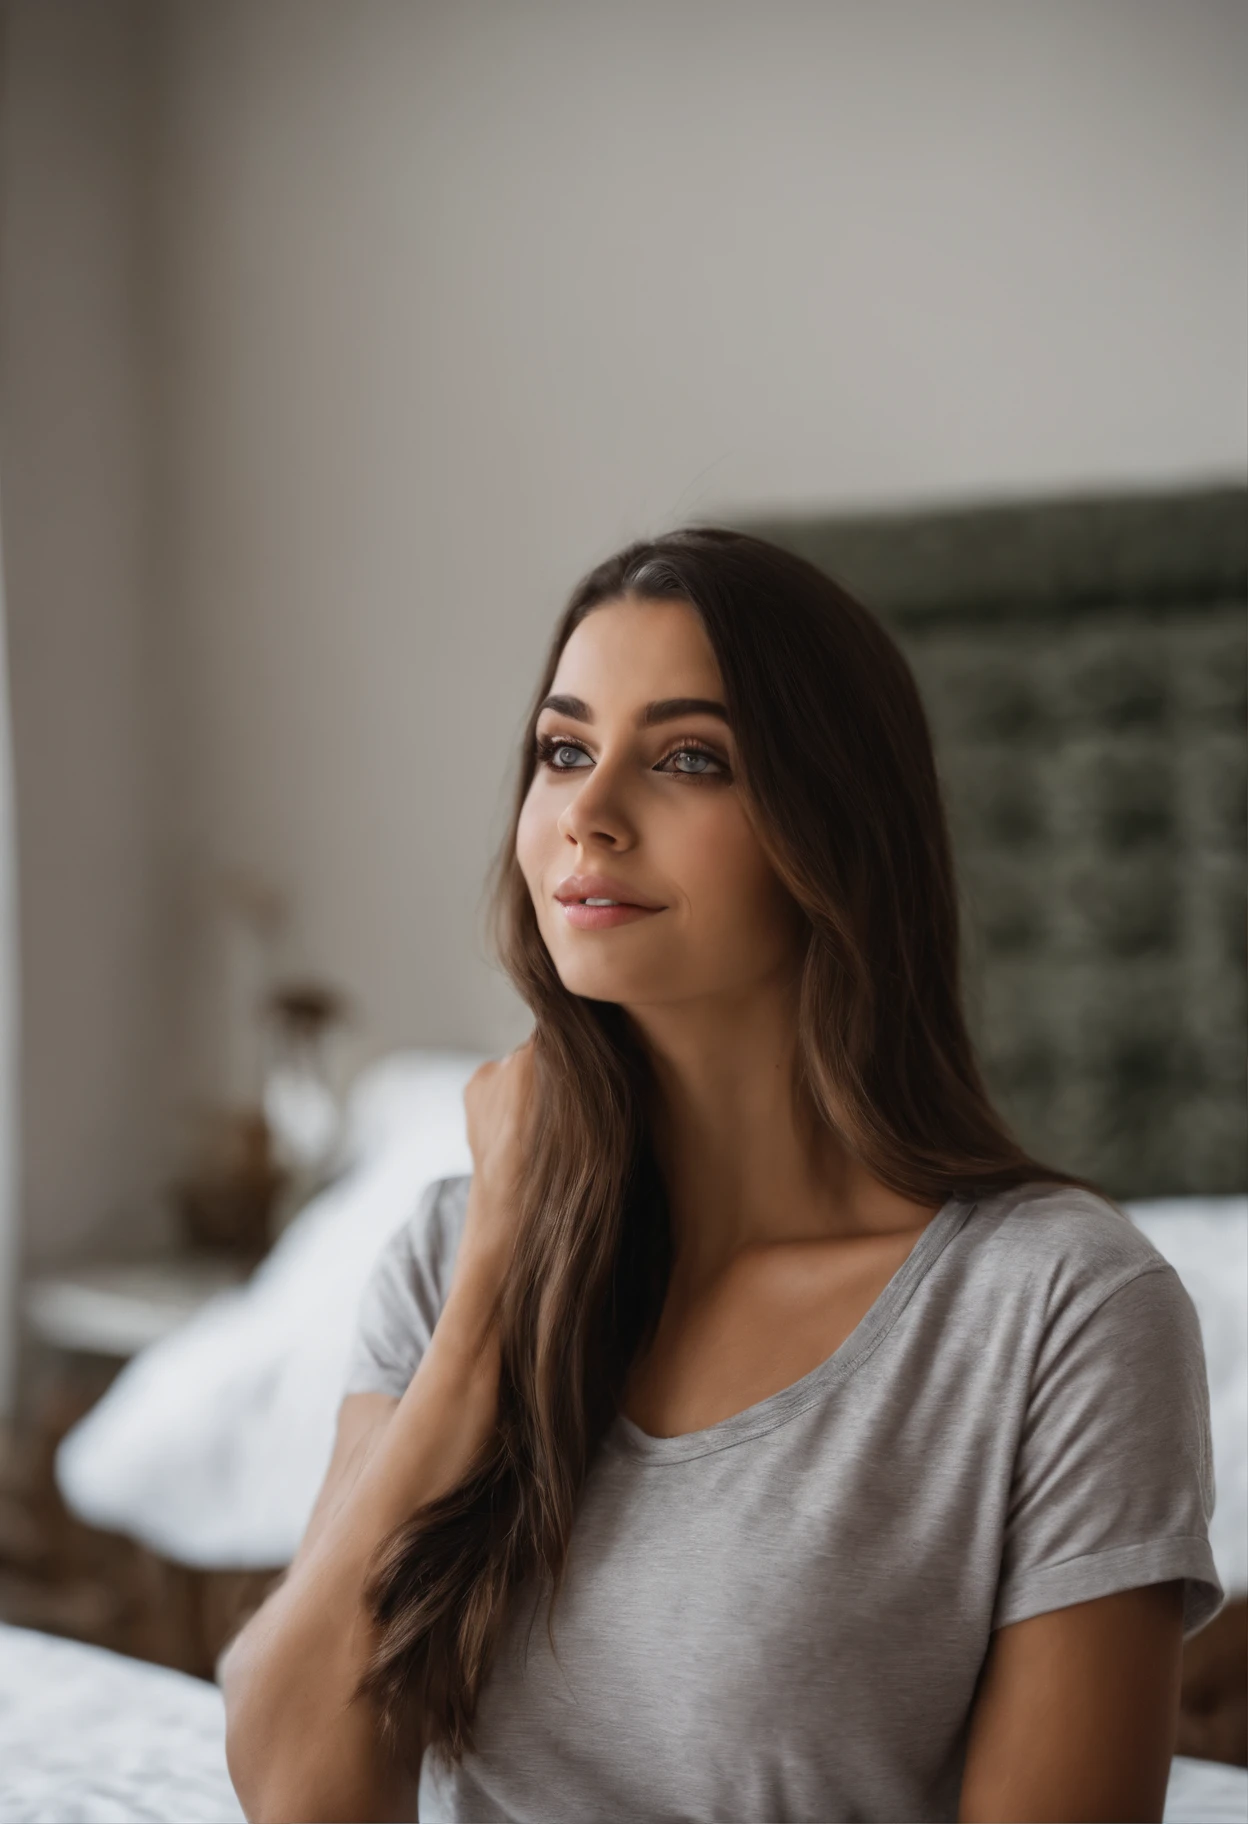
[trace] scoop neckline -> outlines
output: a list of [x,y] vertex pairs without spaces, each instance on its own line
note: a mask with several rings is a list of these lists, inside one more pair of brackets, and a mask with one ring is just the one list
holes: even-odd
[[622,1413],[618,1413],[603,1442],[609,1447],[655,1465],[682,1461],[728,1449],[789,1422],[850,1376],[883,1339],[935,1261],[978,1206],[974,1200],[954,1196],[945,1202],[923,1229],[913,1247],[851,1332],[827,1358],[794,1382],[750,1406],[701,1430],[664,1437],[646,1432]]

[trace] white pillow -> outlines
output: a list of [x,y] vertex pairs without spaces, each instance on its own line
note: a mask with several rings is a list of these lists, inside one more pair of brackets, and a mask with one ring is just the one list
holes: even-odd
[[347,1171],[299,1212],[246,1285],[213,1298],[191,1321],[129,1362],[97,1405],[66,1435],[57,1454],[56,1478],[68,1506],[90,1524],[132,1536],[163,1555],[190,1566],[263,1569],[287,1564],[301,1537],[331,1454],[335,1421],[362,1288],[382,1245],[413,1211],[428,1181],[470,1170],[461,1092],[480,1058],[459,1053],[403,1053],[386,1058],[361,1075],[347,1110]]
[[1177,1271],[1196,1308],[1202,1330],[1209,1383],[1216,1494],[1210,1541],[1217,1570],[1229,1598],[1248,1595],[1248,1196],[1181,1198],[1136,1203],[1126,1206],[1133,1220]]

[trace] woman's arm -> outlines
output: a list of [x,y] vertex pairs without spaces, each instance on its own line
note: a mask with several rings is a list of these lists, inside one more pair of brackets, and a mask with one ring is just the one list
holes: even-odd
[[400,1401],[358,1394],[343,1401],[334,1456],[312,1519],[287,1576],[244,1627],[220,1661],[227,1715],[227,1756],[231,1777],[251,1824],[396,1819],[414,1812],[410,1777],[383,1745],[371,1705],[353,1695],[376,1646],[376,1628],[363,1596],[374,1554],[394,1530],[462,1479],[496,1424],[499,1355],[493,1320],[496,1296],[510,1256],[512,1215],[531,1080],[531,1057],[526,1046],[502,1063],[481,1068],[465,1095],[474,1168],[463,1235],[447,1301],[415,1375]]
[[999,1629],[993,1635],[973,1706],[958,1817],[961,1824],[1099,1824],[1152,1824],[1161,1819],[1178,1722],[1182,1653],[1182,1581],[1136,1588],[1046,1612]]
[[487,1326],[493,1288],[467,1275],[453,1289],[415,1378],[388,1414],[377,1410],[378,1395],[356,1395],[344,1401],[335,1456],[312,1523],[287,1576],[242,1630],[223,1660],[221,1671],[227,1718],[227,1758],[232,1779],[251,1824],[311,1824],[315,1820],[384,1820],[410,1815],[410,1779],[382,1746],[371,1707],[353,1697],[375,1647],[376,1632],[362,1596],[373,1555],[393,1530],[461,1479],[494,1425],[498,1356]]

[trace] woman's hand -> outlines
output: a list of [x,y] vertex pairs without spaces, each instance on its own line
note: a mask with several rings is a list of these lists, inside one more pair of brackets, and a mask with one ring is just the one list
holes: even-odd
[[511,1259],[519,1192],[531,1137],[535,1090],[534,1044],[531,1038],[506,1057],[481,1065],[469,1080],[464,1093],[468,1138],[474,1166],[465,1224],[455,1275],[456,1283],[469,1274],[490,1281],[496,1291]]

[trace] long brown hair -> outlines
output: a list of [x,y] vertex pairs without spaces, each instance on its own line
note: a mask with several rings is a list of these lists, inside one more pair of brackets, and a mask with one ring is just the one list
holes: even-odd
[[668,1281],[670,1242],[666,1201],[647,1126],[647,1062],[620,1007],[571,995],[557,976],[515,855],[516,822],[534,774],[536,718],[570,634],[595,607],[618,598],[681,600],[698,612],[718,661],[744,780],[774,867],[806,919],[797,1048],[804,1091],[847,1148],[890,1188],[928,1204],[1062,1175],[1037,1164],[1008,1134],[986,1095],[960,1008],[957,900],[950,846],[926,717],[909,666],[885,630],[858,602],[811,565],[761,540],[734,532],[697,527],[632,545],[593,570],[576,589],[555,633],[526,730],[512,821],[498,859],[494,902],[501,959],[534,1014],[537,1103],[529,1169],[516,1213],[516,1255],[499,1306],[501,1361],[498,1419],[492,1438],[460,1485],[416,1514],[386,1542],[368,1590],[380,1640],[360,1691],[375,1703],[388,1742],[411,1759],[432,1744],[458,1759],[471,1745],[474,1714],[513,1596],[527,1582],[553,1595],[559,1585],[581,1489],[597,1444],[617,1411],[628,1367],[656,1324]]

